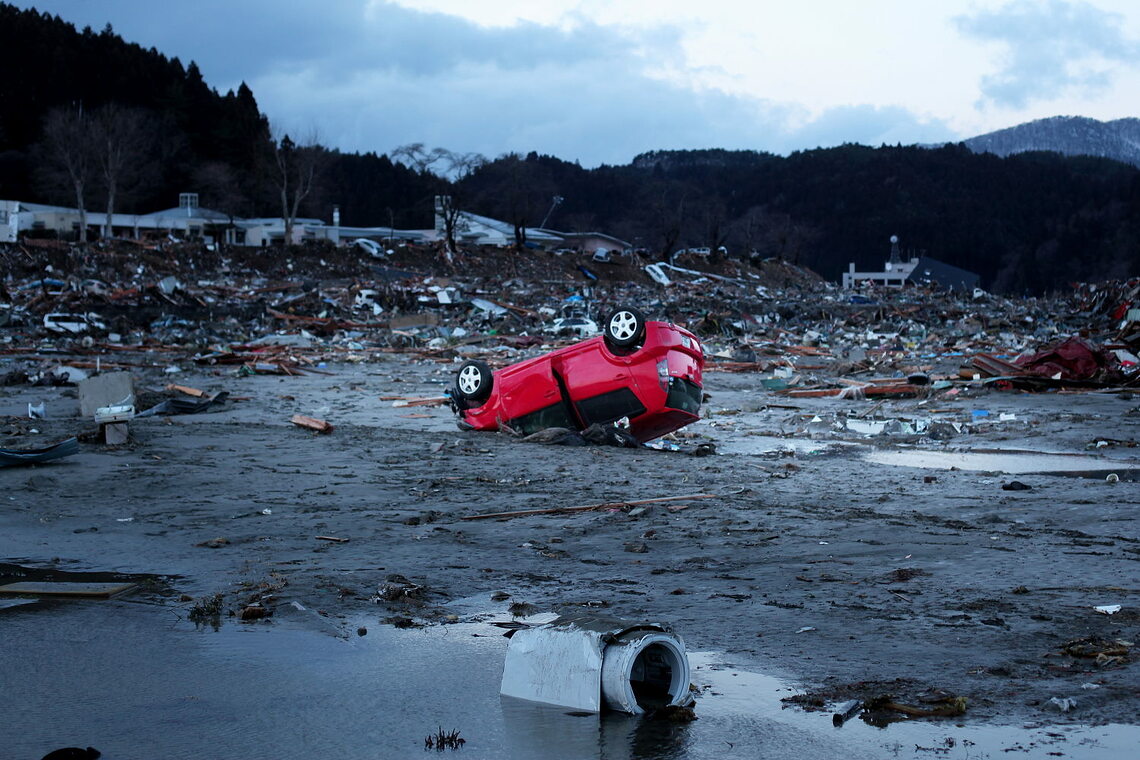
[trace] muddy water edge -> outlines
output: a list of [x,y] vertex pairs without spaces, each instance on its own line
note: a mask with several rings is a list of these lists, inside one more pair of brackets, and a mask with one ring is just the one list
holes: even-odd
[[[118,726],[136,747],[205,716],[270,714],[274,706],[248,693],[194,700],[209,664],[169,646],[169,630],[202,635],[188,618],[194,606],[219,595],[223,627],[247,638],[226,657],[247,685],[281,668],[259,660],[271,652],[309,668],[289,688],[330,701],[337,668],[370,673],[371,697],[338,705],[332,725],[377,747],[399,725],[410,743],[437,726],[377,718],[406,708],[406,691],[469,695],[470,703],[497,707],[497,651],[479,651],[481,681],[467,681],[473,670],[440,666],[440,647],[430,677],[333,665],[323,674],[317,654],[272,638],[314,634],[367,653],[397,631],[447,630],[471,619],[461,599],[499,600],[503,618],[543,611],[598,609],[612,615],[669,622],[695,651],[717,652],[745,672],[774,676],[809,698],[782,709],[807,717],[837,701],[890,694],[904,702],[939,692],[967,698],[968,709],[951,724],[1077,728],[1134,723],[1140,707],[1135,648],[1140,625],[1136,483],[1033,473],[895,466],[865,461],[865,449],[931,448],[929,441],[813,432],[810,419],[853,410],[868,402],[806,400],[790,405],[737,375],[708,375],[709,418],[687,430],[729,453],[697,458],[677,452],[529,445],[499,435],[458,432],[446,410],[394,408],[381,395],[423,396],[440,391],[450,367],[393,357],[376,364],[335,366],[333,375],[280,378],[187,370],[179,382],[244,398],[213,414],[135,421],[126,447],[84,446],[79,454],[47,465],[7,469],[0,521],[0,558],[20,567],[162,576],[171,593],[71,604],[60,601],[0,608],[0,629],[22,646],[21,662],[44,662],[39,681],[5,657],[4,683],[30,683],[25,711],[8,712],[6,733],[25,738],[23,756],[33,756],[40,693],[80,714],[100,690],[138,692],[139,703],[160,705],[150,725]],[[1017,424],[980,427],[932,447],[943,452],[1003,447],[1082,455],[1099,441],[1140,439],[1136,400],[1100,394],[1013,396],[991,393],[942,404],[969,421],[975,408],[1015,415]],[[6,415],[34,400],[47,403],[48,418],[35,421],[45,443],[82,428],[66,389],[10,389],[2,396]],[[688,495],[714,497],[635,508],[465,521],[482,513]],[[448,714],[466,737],[507,747],[507,719],[481,737],[486,711]],[[83,655],[108,636],[131,642],[94,683],[78,674],[94,667]],[[218,741],[237,746],[271,726],[234,719]],[[293,413],[329,419],[337,430],[323,437],[288,424]],[[900,417],[930,416],[918,400],[899,400],[879,410]],[[748,447],[751,438],[819,440],[821,447]],[[293,696],[285,715],[302,715],[320,700]],[[683,742],[677,757],[702,757],[701,743]],[[757,710],[784,702],[768,693],[756,696]],[[261,619],[240,621],[249,606],[267,610]],[[1015,478],[1029,489],[1003,490]],[[1094,609],[1118,604],[1110,616]]]

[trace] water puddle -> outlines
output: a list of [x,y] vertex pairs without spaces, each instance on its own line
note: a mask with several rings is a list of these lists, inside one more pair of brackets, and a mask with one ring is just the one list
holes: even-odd
[[[854,717],[839,727],[833,726],[831,711],[805,712],[795,708],[780,709],[780,700],[797,692],[779,679],[739,669],[708,653],[690,654],[696,684],[703,689],[697,710],[701,718],[728,724],[751,723],[755,730],[740,732],[732,749],[744,757],[823,757],[815,752],[821,740],[828,739],[838,747],[839,757],[958,758],[1048,758],[1063,757],[1082,760],[1131,756],[1140,741],[1140,726],[1115,724],[1094,727],[1041,725],[1036,727],[962,724],[963,719],[932,719],[895,722],[881,729]],[[782,755],[771,751],[774,737],[791,738]],[[720,741],[732,741],[723,735]],[[811,748],[805,755],[804,746]]]
[[37,603],[42,599],[66,600],[71,599],[105,599],[122,595],[139,594],[147,598],[171,595],[170,579],[155,575],[102,572],[69,571],[55,567],[46,568],[0,561],[0,610],[8,607]]
[[866,461],[878,464],[919,468],[947,470],[954,468],[970,471],[1001,472],[1011,474],[1049,474],[1104,479],[1107,475],[1115,473],[1119,479],[1135,481],[1140,473],[1140,459],[1118,459],[1080,454],[987,451],[983,452],[962,452],[913,449],[872,450],[862,457]]
[[1127,757],[1140,742],[1140,726],[1036,727],[957,726],[951,721],[916,721],[878,730],[855,719],[836,729],[829,713],[784,709],[779,699],[795,692],[780,680],[738,669],[716,654],[690,653],[693,680],[699,692],[694,722],[678,724],[611,714],[586,714],[499,697],[499,683],[508,640],[488,621],[405,630],[379,625],[374,618],[348,621],[333,635],[312,629],[317,616],[311,610],[253,625],[224,620],[219,630],[193,626],[177,608],[121,599],[0,610],[6,655],[0,659],[0,683],[5,684],[5,750],[9,757],[35,758],[63,746],[95,746],[106,760],[142,757],[403,758],[421,756],[426,736],[455,730],[466,742],[454,757],[503,759],[648,758],[691,760],[731,757],[765,758],[998,757],[1064,757],[1093,760]]
[[815,456],[835,453],[840,450],[858,445],[847,442],[815,440],[802,438],[784,438],[776,436],[751,436],[717,443],[717,451],[722,454],[748,455],[769,458]]

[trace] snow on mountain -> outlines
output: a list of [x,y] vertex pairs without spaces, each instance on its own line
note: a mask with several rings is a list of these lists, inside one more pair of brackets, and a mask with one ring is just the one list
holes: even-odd
[[1034,121],[970,138],[963,142],[974,152],[988,152],[1001,156],[1030,151],[1052,151],[1067,155],[1087,155],[1109,158],[1140,167],[1140,118],[1125,118],[1104,122],[1087,117],[1057,116]]

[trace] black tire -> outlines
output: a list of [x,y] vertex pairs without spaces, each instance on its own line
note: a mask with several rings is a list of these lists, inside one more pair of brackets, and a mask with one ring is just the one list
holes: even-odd
[[492,392],[494,381],[492,369],[484,362],[479,360],[468,360],[461,366],[456,375],[455,382],[455,389],[457,396],[467,402],[479,403],[487,399]]
[[605,341],[610,347],[625,348],[636,346],[644,340],[646,320],[644,314],[634,307],[622,306],[611,312],[606,318],[603,325],[603,333]]

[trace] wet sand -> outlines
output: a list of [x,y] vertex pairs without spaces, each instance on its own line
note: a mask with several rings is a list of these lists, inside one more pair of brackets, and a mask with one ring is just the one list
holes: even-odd
[[[167,575],[174,593],[148,599],[184,617],[196,601],[221,593],[227,613],[257,601],[283,619],[296,603],[319,614],[304,619],[328,633],[351,634],[362,620],[436,625],[464,617],[464,600],[500,592],[522,613],[596,607],[611,615],[670,623],[694,650],[724,652],[753,671],[786,678],[821,699],[888,692],[909,700],[935,688],[969,699],[964,722],[1133,723],[1140,710],[1140,685],[1134,645],[1122,656],[1085,656],[1140,637],[1140,487],[1133,481],[977,470],[902,467],[868,462],[871,451],[1016,449],[1090,455],[1088,471],[1140,468],[1140,450],[1117,445],[1089,450],[1098,440],[1140,440],[1140,398],[1114,394],[1009,394],[990,391],[885,402],[880,417],[955,420],[974,429],[938,442],[905,435],[866,437],[832,430],[836,413],[866,412],[874,402],[786,398],[762,390],[752,374],[707,373],[708,417],[684,431],[683,445],[712,441],[724,453],[700,458],[677,452],[524,444],[500,434],[458,431],[447,408],[395,407],[380,396],[440,394],[455,366],[392,355],[378,362],[329,366],[330,375],[236,377],[229,371],[191,368],[171,378],[154,369],[138,372],[135,386],[159,388],[171,381],[240,398],[216,413],[135,420],[126,447],[85,444],[78,455],[40,466],[5,469],[0,525],[0,558],[32,567]],[[84,430],[74,389],[13,387],[2,389],[0,414],[21,415],[29,402],[46,402],[47,420],[8,420],[7,446],[44,444]],[[698,494],[713,497],[624,509],[485,520],[462,520],[483,513]],[[323,436],[288,423],[294,413],[326,419],[336,430]],[[1079,707],[1061,714],[1049,699],[1076,696]],[[1123,607],[1110,617],[1092,608],[1113,603]],[[1002,490],[1015,479],[1030,490]],[[409,593],[382,593],[386,583]]]

